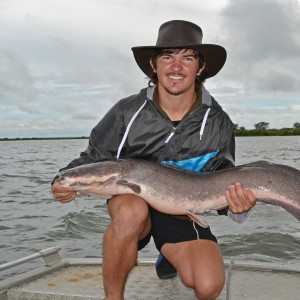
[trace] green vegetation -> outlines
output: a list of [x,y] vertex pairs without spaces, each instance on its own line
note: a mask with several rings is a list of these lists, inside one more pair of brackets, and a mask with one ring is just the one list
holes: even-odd
[[255,129],[251,130],[248,130],[243,127],[239,127],[238,124],[235,124],[235,136],[287,136],[300,135],[300,123],[298,122],[294,123],[292,128],[272,129],[268,129],[269,125],[269,123],[265,122],[260,122],[253,125]]
[[300,129],[288,128],[283,128],[281,129],[254,129],[250,130],[242,129],[236,129],[235,132],[235,136],[287,136],[300,135]]

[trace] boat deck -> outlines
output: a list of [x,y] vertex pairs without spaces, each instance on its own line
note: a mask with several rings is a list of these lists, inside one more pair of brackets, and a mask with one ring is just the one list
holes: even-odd
[[[45,250],[46,255],[40,255],[46,260],[46,265],[6,279],[0,282],[0,299],[14,300],[19,299],[55,299],[60,300],[87,299],[104,299],[101,268],[101,259],[62,259],[58,254],[59,248]],[[256,262],[226,261],[226,284],[218,300],[255,300],[300,300],[300,265],[284,265]],[[184,286],[178,277],[166,280],[160,280],[155,273],[154,261],[139,261],[130,274],[126,286],[125,299],[197,299],[192,290]],[[2,269],[8,269],[7,265]]]

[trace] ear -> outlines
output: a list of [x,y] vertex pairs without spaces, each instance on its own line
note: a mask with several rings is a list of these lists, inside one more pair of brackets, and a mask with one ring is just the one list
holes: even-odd
[[206,63],[203,64],[203,65],[198,71],[196,75],[199,76],[205,68],[206,67]]
[[154,64],[153,61],[153,57],[152,59],[151,57],[149,62],[154,73],[156,73],[156,69]]

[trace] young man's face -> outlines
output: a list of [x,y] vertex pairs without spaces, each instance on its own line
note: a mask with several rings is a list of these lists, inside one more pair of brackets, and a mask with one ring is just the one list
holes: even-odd
[[195,80],[196,76],[200,75],[204,68],[204,66],[199,70],[199,59],[192,50],[183,49],[177,53],[164,53],[158,56],[155,69],[153,62],[150,62],[153,69],[157,74],[158,80],[158,85],[165,89],[169,94],[174,95],[179,95],[191,89],[195,90]]

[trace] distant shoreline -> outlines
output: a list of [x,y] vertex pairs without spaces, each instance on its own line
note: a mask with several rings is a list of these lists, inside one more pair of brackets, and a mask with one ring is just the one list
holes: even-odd
[[87,139],[90,137],[33,137],[29,138],[25,137],[27,138],[0,138],[0,141],[16,141],[33,140],[61,140],[78,139]]
[[[284,128],[282,129],[266,129],[262,130],[254,129],[249,130],[245,129],[236,129],[235,132],[235,136],[237,137],[250,136],[299,136],[300,134],[300,130],[298,127],[297,129],[293,128]],[[14,138],[0,138],[0,141],[15,141],[34,140],[59,140],[80,139],[87,139],[90,137],[82,136],[80,137],[36,137]]]
[[299,136],[300,134],[300,128],[283,128],[281,129],[253,129],[249,130],[245,129],[236,129],[235,132],[235,136],[260,136]]

